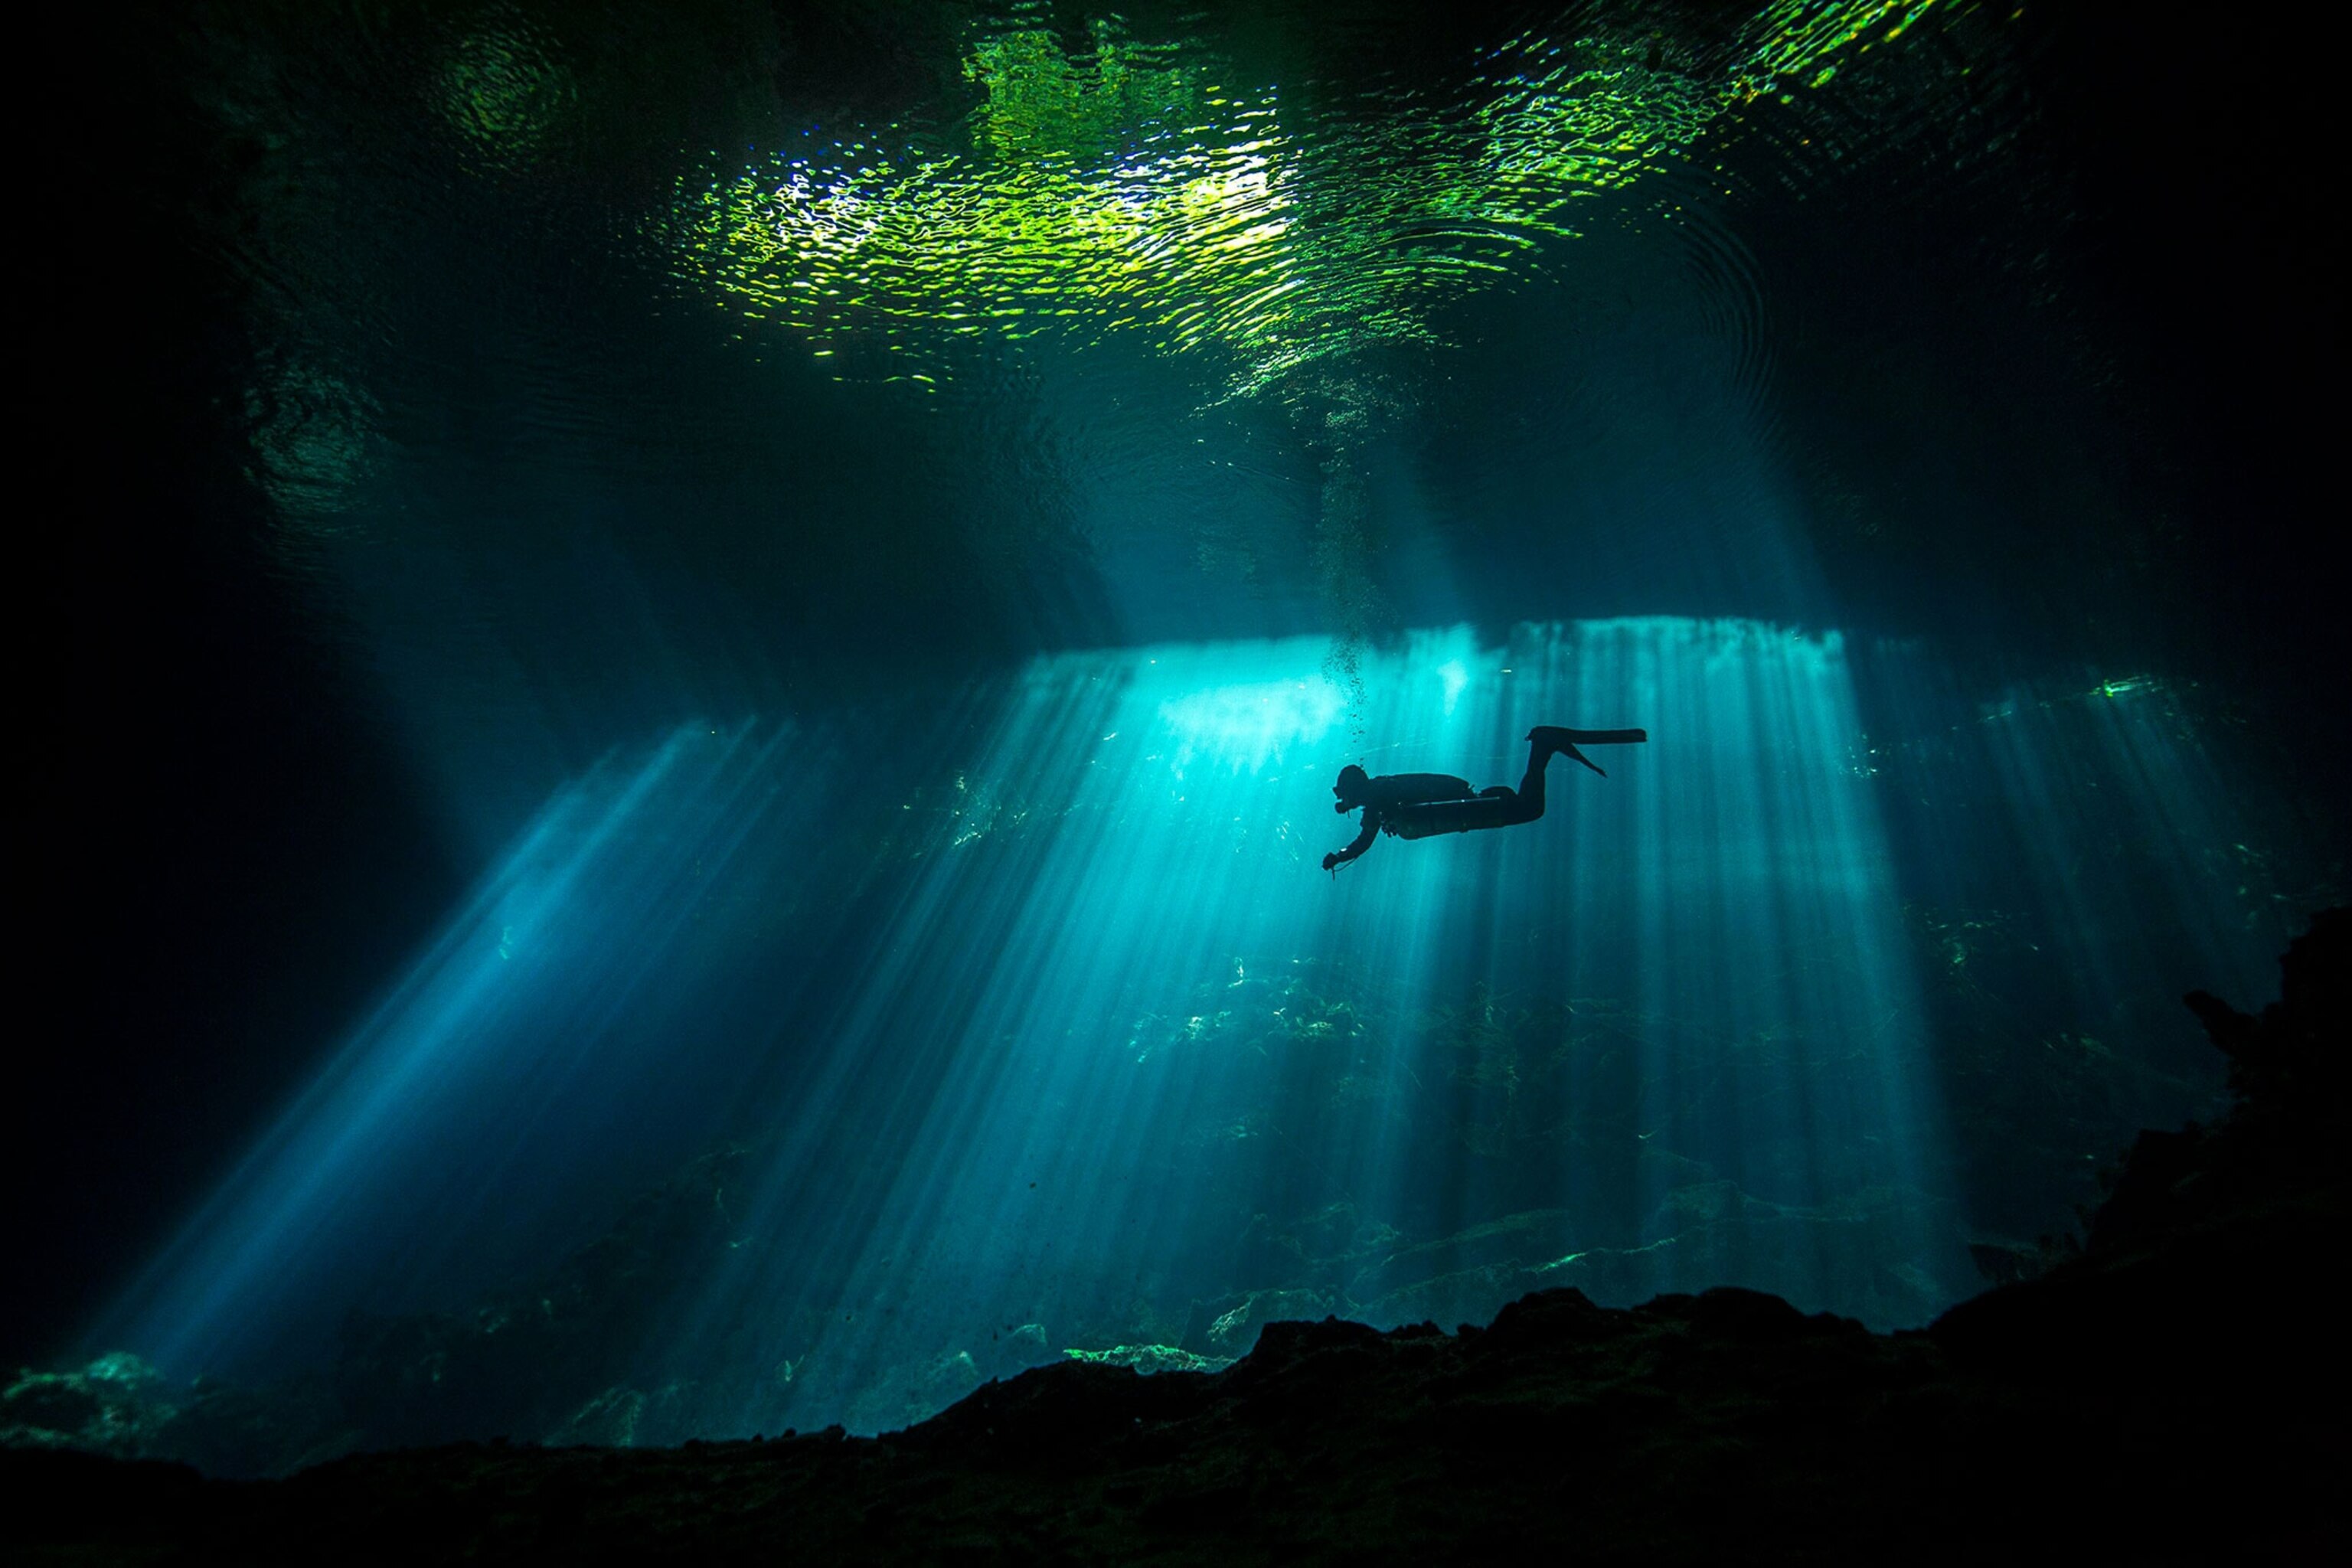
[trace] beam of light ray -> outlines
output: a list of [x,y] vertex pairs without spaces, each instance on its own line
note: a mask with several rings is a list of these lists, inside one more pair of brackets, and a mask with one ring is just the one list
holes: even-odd
[[646,1044],[695,1012],[688,978],[709,974],[714,959],[701,920],[713,878],[747,857],[772,874],[778,819],[799,819],[815,806],[809,789],[780,790],[785,762],[824,750],[793,726],[721,731],[692,724],[637,757],[612,756],[556,794],[499,858],[430,944],[115,1308],[102,1331],[146,1346],[162,1364],[192,1369],[233,1365],[291,1338],[318,1341],[321,1310],[404,1305],[451,1260],[480,1256],[500,1230],[518,1242],[541,1228],[562,1229],[582,1142],[612,1149],[659,1095],[660,1058]]
[[[2298,879],[2267,854],[2281,805],[2252,766],[2217,749],[2229,731],[2199,719],[2189,692],[2147,675],[2005,682],[1989,693],[1963,691],[1940,679],[1918,649],[1894,644],[1874,656],[1874,702],[1890,734],[1904,736],[1871,759],[1887,776],[1916,897],[2002,928],[2045,957],[2045,970],[2071,996],[2074,1027],[2111,1041],[2175,1039],[2191,1063],[2206,1058],[2194,1024],[2173,1005],[2185,986],[2256,996],[2272,982],[2275,954],[2321,899],[2315,879]],[[1948,940],[1946,963],[1966,968],[1969,944],[1958,935]]]
[[[635,1122],[667,1122],[674,1148],[724,1131],[746,1149],[728,1242],[638,1325],[645,1357],[697,1390],[683,1429],[715,1434],[833,1422],[877,1429],[919,1417],[1009,1363],[989,1345],[1016,1329],[1029,1354],[1177,1340],[1206,1305],[1266,1289],[1376,1321],[1474,1319],[1533,1283],[1577,1283],[1605,1298],[1742,1282],[1885,1323],[1920,1321],[1968,1284],[1902,879],[1934,832],[1864,734],[1845,639],[1748,622],[1658,617],[1518,628],[1499,647],[1465,628],[1418,632],[1360,655],[1360,699],[1332,685],[1319,638],[1045,655],[919,727],[905,805],[876,797],[871,766],[801,726],[686,731],[562,790],[125,1302],[113,1339],[183,1368],[335,1319],[400,1276],[436,1280],[542,1231],[590,1234],[623,1194],[600,1176]],[[2006,795],[2053,879],[2120,819],[2178,845],[2179,921],[2218,896],[2192,848],[2235,827],[2210,761],[2128,687],[2098,709],[1973,723],[1965,766],[1930,768]],[[1517,784],[1533,724],[1648,728],[1649,744],[1603,751],[1604,779],[1555,759],[1542,818],[1505,831],[1378,844],[1334,879],[1317,862],[1353,833],[1328,794],[1341,763]],[[2060,921],[2123,929],[2149,912],[2138,884],[2034,882]]]
[[[1949,1294],[1935,1279],[1940,1154],[1881,827],[1850,758],[1859,736],[1840,642],[1750,625],[1662,619],[1528,630],[1500,650],[1461,630],[1419,634],[1363,661],[1366,709],[1342,726],[1321,640],[1056,656],[1035,666],[968,772],[973,789],[1059,803],[1053,829],[992,851],[976,840],[934,866],[902,911],[892,952],[828,1048],[845,1062],[890,1061],[889,1079],[806,1113],[866,1128],[871,1152],[856,1172],[827,1171],[812,1156],[838,1147],[807,1129],[770,1171],[759,1213],[825,1211],[812,1245],[737,1260],[680,1331],[719,1343],[773,1324],[758,1359],[796,1369],[790,1394],[753,1382],[720,1424],[743,1428],[824,1419],[888,1427],[982,1375],[970,1351],[1012,1324],[1039,1322],[1075,1343],[1174,1338],[1187,1296],[1276,1284],[1231,1261],[1255,1220],[1347,1206],[1369,1231],[1420,1239],[1537,1205],[1574,1213],[1595,1246],[1659,1242],[1652,1213],[1683,1188],[1733,1185],[1751,1205],[1793,1215],[1836,1208],[1853,1240],[1810,1257],[1668,1256],[1654,1287],[1747,1281],[1907,1321]],[[1643,1053],[1639,1116],[1569,1097],[1515,1126],[1516,1148],[1465,1148],[1460,1133],[1486,1111],[1457,1044],[1413,1023],[1471,991],[1491,1001],[1601,995]],[[1343,762],[1517,782],[1528,727],[1542,721],[1655,726],[1649,754],[1619,754],[1607,782],[1556,766],[1548,816],[1508,833],[1380,846],[1334,883],[1314,863],[1353,830],[1329,811],[1328,782]],[[1874,1279],[1889,1268],[1921,1283],[1889,1294]],[[1637,1121],[1667,1139],[1645,1162]]]

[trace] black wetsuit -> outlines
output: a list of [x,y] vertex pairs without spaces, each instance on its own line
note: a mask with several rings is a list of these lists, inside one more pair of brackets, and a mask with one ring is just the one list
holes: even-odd
[[1382,832],[1407,839],[1513,826],[1538,819],[1545,812],[1544,774],[1551,755],[1563,752],[1599,773],[1602,771],[1576,749],[1575,742],[1607,744],[1645,742],[1647,733],[1642,730],[1574,731],[1542,726],[1531,734],[1528,763],[1517,791],[1500,784],[1475,794],[1466,781],[1448,775],[1424,774],[1386,775],[1369,779],[1356,801],[1343,801],[1337,809],[1344,812],[1359,803],[1364,809],[1360,834],[1349,846],[1325,858],[1326,870],[1360,857]]

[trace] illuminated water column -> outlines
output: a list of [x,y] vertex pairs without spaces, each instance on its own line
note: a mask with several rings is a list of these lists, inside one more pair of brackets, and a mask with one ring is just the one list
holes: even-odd
[[[1519,629],[1499,647],[1464,628],[1417,633],[1362,657],[1360,700],[1325,675],[1333,649],[1314,638],[1053,655],[982,689],[918,745],[933,774],[906,781],[903,810],[935,826],[898,837],[874,765],[797,728],[682,731],[644,757],[617,758],[562,793],[134,1294],[113,1340],[189,1371],[244,1346],[318,1337],[351,1305],[459,1308],[489,1263],[593,1233],[627,1194],[616,1173],[724,1132],[744,1142],[748,1190],[730,1193],[728,1245],[647,1326],[645,1361],[702,1388],[698,1430],[898,1425],[968,1388],[998,1337],[1042,1323],[1034,1351],[1180,1336],[1194,1300],[1305,1284],[1328,1309],[1384,1320],[1424,1316],[1458,1238],[1500,1226],[1548,1247],[1444,1297],[1465,1317],[1490,1312],[1541,1267],[1614,1298],[1733,1281],[1906,1321],[1953,1293],[1938,1274],[1941,1142],[1919,1079],[1917,1010],[1840,640],[1747,623],[1659,619]],[[1648,729],[1648,745],[1594,750],[1609,778],[1553,759],[1542,819],[1498,832],[1377,844],[1335,878],[1318,861],[1354,835],[1328,789],[1342,763],[1518,784],[1532,725]]]
[[[1322,675],[1327,644],[1298,641],[1057,656],[1027,670],[957,781],[963,822],[899,903],[856,997],[829,1031],[824,1081],[785,1117],[765,1184],[749,1200],[747,1229],[799,1239],[738,1258],[677,1331],[689,1342],[753,1345],[756,1365],[801,1367],[789,1407],[797,1418],[894,1425],[905,1413],[869,1397],[889,1371],[987,1342],[992,1316],[1029,1320],[1123,1287],[1149,1295],[1159,1261],[1192,1250],[1204,1202],[1229,1229],[1221,1132],[1192,1149],[1219,1062],[1164,1048],[1204,978],[1244,984],[1261,954],[1310,956],[1329,889],[1314,861],[1346,835],[1316,779],[1347,728],[1339,693]],[[735,1420],[773,1427],[780,1393],[767,1377],[746,1383]]]
[[555,795],[499,858],[437,936],[115,1308],[99,1332],[184,1374],[319,1354],[344,1311],[446,1305],[452,1277],[478,1286],[509,1245],[535,1255],[545,1235],[572,1232],[584,1198],[597,1166],[626,1172],[632,1146],[692,1092],[695,1063],[675,1050],[719,1005],[707,992],[728,942],[706,923],[708,890],[730,873],[772,877],[777,851],[814,809],[827,748],[786,724],[763,728],[688,726],[646,753],[611,758]]
[[2233,750],[2239,736],[2210,715],[2214,697],[2144,675],[2000,681],[1989,691],[1963,688],[1916,647],[1887,645],[1871,658],[1873,723],[1889,738],[1873,762],[1885,771],[1910,883],[1948,925],[1948,963],[2002,949],[2053,995],[2032,1022],[2042,1036],[2088,1035],[2135,1056],[2153,1056],[2218,1084],[2220,1068],[2177,997],[2191,986],[2251,1002],[2275,987],[2275,955],[2330,893],[2318,868],[2284,847],[2303,839],[2257,752]]
[[[2087,1017],[2110,1014],[2128,991],[2144,988],[2167,1000],[2188,980],[2250,1001],[2265,996],[2274,983],[2275,952],[2294,933],[2283,910],[2263,909],[2250,895],[2249,846],[2264,840],[2252,826],[2263,794],[2260,782],[2228,777],[2195,726],[2154,680],[2102,681],[2053,697],[2018,688],[1984,710],[1975,730],[2010,809],[2011,829],[2030,846],[2022,863],[2042,908],[2063,916],[2053,923]],[[2187,948],[2172,974],[2147,976],[2142,960],[2178,942]]]
[[[1550,1051],[1562,1067],[1539,1083],[1525,1044],[1511,1054],[1517,1086],[1454,1085],[1454,1094],[1494,1136],[1548,1134],[1556,1152],[1549,1187],[1531,1184],[1523,1163],[1433,1149],[1384,1173],[1389,1213],[1423,1213],[1431,1228],[1469,1225],[1511,1208],[1556,1207],[1577,1247],[1660,1248],[1638,1277],[1662,1289],[1748,1282],[1888,1320],[1914,1317],[1953,1289],[1942,1135],[1926,1080],[1927,1042],[1886,834],[1869,777],[1842,639],[1750,623],[1658,617],[1520,630],[1506,648],[1477,650],[1454,665],[1456,724],[1486,742],[1465,772],[1514,782],[1533,724],[1648,728],[1645,747],[1591,749],[1608,779],[1559,759],[1549,768],[1547,816],[1526,827],[1375,852],[1431,855],[1450,945],[1437,989],[1486,1010],[1453,1029],[1497,1029],[1552,998],[1567,1003]],[[1774,1258],[1727,1254],[1723,1237],[1778,1235],[1792,1238]],[[1838,1258],[1802,1251],[1843,1233],[1867,1237]],[[1370,906],[1380,899],[1369,861],[1349,895]],[[1444,1082],[1449,1063],[1426,1059],[1415,1069],[1426,1082]],[[1708,1226],[1729,1205],[1759,1224]]]
[[[1465,629],[1419,634],[1361,661],[1363,705],[1349,710],[1319,641],[1171,647],[1039,660],[966,772],[972,827],[923,874],[834,1039],[835,1085],[793,1110],[748,1228],[804,1234],[803,1245],[741,1256],[678,1330],[688,1342],[760,1345],[750,1360],[793,1369],[791,1392],[749,1383],[736,1422],[908,1419],[908,1402],[876,1395],[897,1368],[939,1363],[1028,1321],[1072,1338],[1175,1337],[1187,1295],[1282,1284],[1236,1249],[1252,1226],[1345,1204],[1399,1247],[1540,1207],[1588,1247],[1666,1248],[1639,1277],[1654,1289],[1747,1281],[1916,1318],[1959,1283],[1934,1278],[1942,1169],[1892,869],[1865,777],[1840,641],[1749,624],[1650,620],[1526,630],[1496,648]],[[1545,818],[1502,832],[1412,842],[1386,839],[1333,879],[1317,862],[1354,833],[1330,808],[1329,783],[1344,763],[1517,784],[1535,723],[1650,728],[1648,747],[1597,751],[1610,779],[1554,760]],[[1457,1135],[1495,1095],[1428,1016],[1570,1003],[1552,1051],[1576,1056],[1589,1030],[1621,1034],[1632,1069],[1496,1112],[1506,1148],[1482,1150]],[[1833,1255],[1743,1258],[1723,1236],[1844,1238]],[[1769,1215],[1780,1229],[1725,1226],[1708,1205]],[[1882,1299],[1872,1275],[1908,1271]]]

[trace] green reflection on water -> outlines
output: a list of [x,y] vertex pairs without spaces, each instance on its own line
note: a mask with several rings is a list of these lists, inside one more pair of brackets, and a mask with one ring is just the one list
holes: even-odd
[[525,169],[550,139],[563,114],[576,104],[577,89],[569,71],[559,62],[552,37],[510,5],[495,5],[481,26],[457,40],[438,71],[438,107],[445,121],[464,137],[475,160],[490,172],[516,173]]
[[983,94],[961,151],[915,152],[889,127],[682,184],[667,236],[677,275],[755,321],[782,326],[845,377],[939,384],[961,339],[1024,340],[1050,332],[1084,343],[1131,333],[1163,355],[1203,356],[1232,395],[1279,390],[1299,366],[1388,344],[1438,342],[1433,323],[1450,302],[1538,271],[1547,238],[1576,235],[1576,202],[1628,187],[1685,152],[1726,111],[1762,95],[1829,79],[1839,56],[1897,38],[1937,0],[1773,0],[1747,26],[1735,69],[1705,79],[1663,65],[1648,37],[1523,36],[1490,53],[1456,94],[1381,98],[1354,109],[1286,107],[1278,83],[1237,84],[1227,64],[1200,47],[1138,42],[1114,21],[1097,20],[1075,53],[1052,29],[1016,25],[976,37],[963,68]]

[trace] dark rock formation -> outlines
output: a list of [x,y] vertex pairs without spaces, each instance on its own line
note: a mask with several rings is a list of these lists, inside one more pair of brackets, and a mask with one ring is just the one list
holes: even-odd
[[0,1448],[74,1449],[126,1460],[166,1457],[194,1464],[208,1474],[236,1476],[282,1474],[347,1452],[360,1442],[323,1379],[305,1376],[254,1388],[205,1381],[178,1388],[135,1355],[113,1352],[69,1372],[22,1371],[0,1390]]
[[79,1548],[93,1562],[164,1552],[188,1562],[271,1560],[328,1552],[340,1560],[628,1560],[1348,1562],[1517,1561],[1556,1552],[1589,1559],[1914,1558],[2074,1544],[2120,1552],[2316,1549],[2327,1527],[2342,1444],[2266,1415],[2225,1374],[2188,1400],[2171,1377],[2119,1397],[1962,1371],[1929,1335],[1874,1336],[1845,1319],[1805,1317],[1775,1298],[1730,1289],[1612,1311],[1566,1289],[1527,1297],[1484,1331],[1372,1330],[1338,1321],[1269,1325],[1251,1356],[1220,1374],[1160,1373],[1074,1362],[989,1385],[929,1423],[877,1440],[821,1436],[658,1450],[463,1447],[356,1457],[268,1484],[203,1483],[190,1470],[54,1453],[10,1456],[5,1508],[17,1540]]
[[2321,1331],[2321,1316],[2334,1299],[2352,1168],[2352,1098],[2347,1094],[2347,1062],[2352,1059],[2352,909],[2324,911],[2283,959],[2282,998],[2254,1018],[2200,992],[2186,999],[2230,1061],[2234,1107],[2212,1127],[2143,1132],[2124,1160],[2077,1258],[1956,1307],[1936,1324],[1935,1337],[1964,1363],[2067,1378],[2179,1382],[2188,1396],[2221,1364],[2239,1375],[2305,1383],[2316,1374],[2341,1384],[2345,1350],[2336,1334]]
[[332,1379],[345,1414],[374,1446],[428,1444],[481,1433],[557,1434],[572,1429],[603,1441],[674,1441],[692,1428],[691,1392],[672,1369],[644,1363],[649,1328],[671,1304],[685,1281],[702,1277],[725,1253],[735,1226],[728,1204],[744,1161],[744,1150],[731,1146],[707,1155],[631,1205],[608,1231],[546,1275],[463,1314],[351,1315]]
[[[2346,1239],[2347,972],[2352,972],[2352,913],[2333,911],[2289,952],[2282,1001],[2252,1018],[2201,996],[2191,1003],[2231,1062],[2237,1106],[2212,1128],[2144,1136],[2125,1163],[2080,1254],[1953,1310],[1927,1332],[1887,1336],[1748,1290],[1718,1289],[1610,1310],[1570,1288],[1528,1294],[1482,1329],[1266,1321],[1248,1355],[1222,1371],[1142,1373],[1108,1357],[1075,1360],[987,1384],[930,1421],[875,1439],[825,1434],[658,1450],[467,1445],[356,1457],[266,1483],[208,1482],[188,1468],[46,1448],[0,1453],[0,1541],[79,1562],[656,1560],[1318,1562],[1849,1560],[1934,1561],[2095,1552],[2100,1560],[2340,1560],[2352,1537],[2344,1495],[2346,1373],[2334,1265]],[[40,1399],[87,1417],[75,1388],[43,1386]]]

